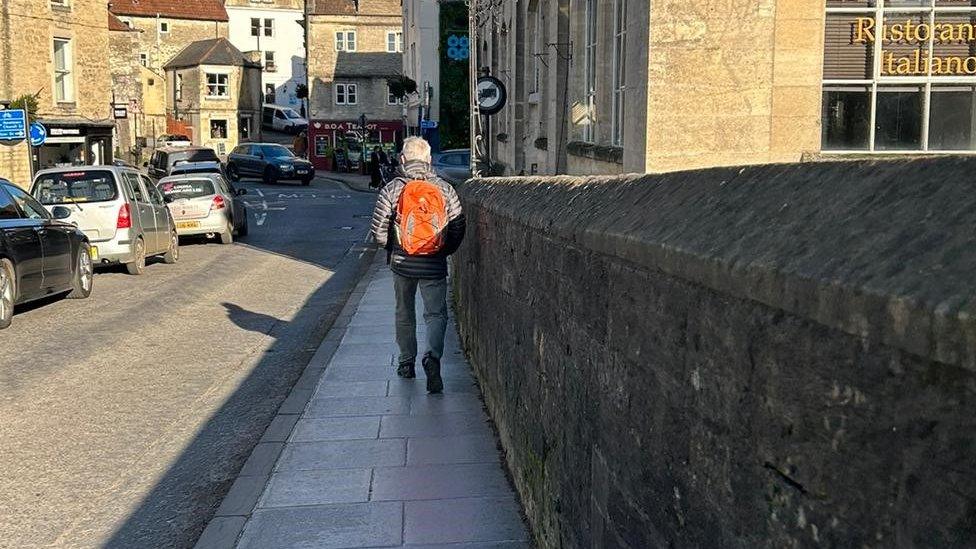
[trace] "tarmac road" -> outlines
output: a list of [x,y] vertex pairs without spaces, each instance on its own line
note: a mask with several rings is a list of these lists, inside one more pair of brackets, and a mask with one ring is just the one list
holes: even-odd
[[317,179],[311,187],[242,183],[249,190],[250,234],[231,246],[184,240],[178,265],[150,264],[144,277],[132,277],[117,268],[97,273],[92,299],[84,301],[54,300],[19,310],[10,329],[0,332],[0,547],[105,547],[132,548],[192,547],[254,445],[314,352],[359,274],[359,257],[375,195],[354,192],[336,183]]

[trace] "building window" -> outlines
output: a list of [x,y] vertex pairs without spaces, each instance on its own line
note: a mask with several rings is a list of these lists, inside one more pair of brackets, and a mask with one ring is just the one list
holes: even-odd
[[159,32],[163,34],[169,33],[170,29],[169,24],[169,22],[164,21],[160,21],[159,24]]
[[403,33],[400,31],[388,31],[386,35],[387,37],[387,53],[401,53],[403,50]]
[[335,43],[336,51],[340,51],[355,52],[357,48],[356,41],[356,31],[338,31],[335,35],[336,39]]
[[56,102],[70,102],[74,101],[74,94],[72,74],[73,62],[71,41],[67,39],[59,39],[55,38],[53,42],[54,70],[54,94]]
[[335,83],[335,103],[338,105],[354,105],[358,104],[358,86],[355,84]]
[[146,53],[140,53],[139,56],[140,64],[144,67],[148,67],[148,54]]
[[395,96],[391,88],[390,89],[388,85],[388,92],[387,105],[398,105],[403,104],[405,98],[401,97],[399,98]]
[[210,120],[210,133],[212,139],[227,139],[227,120]]
[[596,115],[595,111],[596,107],[597,37],[597,0],[585,0],[584,25],[585,38],[584,47],[584,104],[586,115],[583,121],[583,140],[587,142],[594,142],[596,137]]
[[948,0],[888,0],[882,2],[827,0],[822,99],[822,150],[839,152],[923,152],[976,151],[976,5]]
[[612,143],[616,146],[623,146],[623,132],[625,116],[626,66],[627,0],[614,0],[614,34],[613,57],[613,91],[612,114]]
[[275,55],[275,51],[265,51],[264,55],[265,65],[265,70],[271,72],[276,71]]
[[208,97],[215,98],[229,98],[229,75],[220,73],[207,73],[206,76]]
[[267,17],[264,21],[264,37],[274,37],[274,20]]
[[276,90],[274,84],[265,84],[265,103],[274,104],[276,100]]
[[538,4],[536,4],[534,13],[531,14],[533,30],[532,53],[532,82],[531,93],[537,93],[540,91],[541,75],[541,58],[543,51],[542,15]]
[[261,27],[262,27],[260,18],[251,18],[251,31],[250,33],[252,37],[257,37],[261,35]]
[[68,8],[70,7],[69,0],[50,0],[50,3],[52,7],[64,8]]
[[183,97],[183,75],[178,73],[176,76],[175,89],[175,97],[176,101],[182,101]]

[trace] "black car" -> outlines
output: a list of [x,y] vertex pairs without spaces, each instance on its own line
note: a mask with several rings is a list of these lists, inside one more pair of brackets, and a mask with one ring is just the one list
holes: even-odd
[[30,195],[6,180],[0,179],[0,330],[11,325],[14,306],[56,294],[67,292],[69,298],[84,299],[91,294],[93,282],[93,268],[88,238],[76,226],[57,220],[69,217],[72,211],[64,207],[54,207],[54,217]]
[[244,177],[254,177],[263,179],[265,183],[272,184],[282,180],[294,180],[301,181],[303,185],[309,185],[315,174],[315,169],[309,161],[295,156],[291,151],[279,144],[243,144],[234,149],[228,157],[226,170],[229,178],[235,182]]
[[149,175],[157,180],[171,175],[174,168],[179,165],[188,163],[209,162],[220,163],[220,159],[212,148],[204,147],[168,147],[157,149],[153,154],[149,162],[144,165]]

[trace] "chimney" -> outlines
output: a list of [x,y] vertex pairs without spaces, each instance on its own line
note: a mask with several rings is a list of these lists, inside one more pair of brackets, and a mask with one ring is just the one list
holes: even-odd
[[251,51],[243,52],[243,55],[246,60],[256,63],[263,66],[263,53],[259,50],[255,50]]

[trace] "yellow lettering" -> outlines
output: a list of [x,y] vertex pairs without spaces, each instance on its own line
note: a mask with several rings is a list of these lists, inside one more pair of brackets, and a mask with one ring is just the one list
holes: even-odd
[[875,22],[874,18],[864,17],[858,17],[856,20],[856,27],[854,43],[873,43],[875,40],[875,36],[873,30],[875,26]]
[[931,74],[938,75],[942,74],[943,69],[942,65],[944,60],[940,57],[933,57],[931,67],[930,65]]
[[939,41],[944,43],[948,42],[952,42],[957,40],[954,25],[941,25],[939,36]]
[[900,75],[907,75],[911,74],[911,59],[907,57],[899,58],[895,73],[895,74]]
[[894,65],[893,67],[894,61],[894,54],[890,52],[886,52],[885,57],[884,74],[890,75],[895,74]]
[[918,40],[916,33],[916,28],[913,22],[909,19],[910,20],[906,20],[905,27],[905,38],[909,43],[914,42]]
[[966,74],[976,74],[976,57],[969,57],[965,59],[964,66]]
[[888,32],[891,41],[901,41],[904,37],[904,29],[902,25],[896,25],[891,26]]
[[946,73],[955,75],[963,73],[963,63],[962,58],[958,57],[951,57],[945,59],[947,70],[946,68]]
[[[927,42],[931,36],[932,32],[931,26],[927,24],[921,24],[916,27],[916,37],[919,42]],[[922,35],[924,30],[924,36]]]

